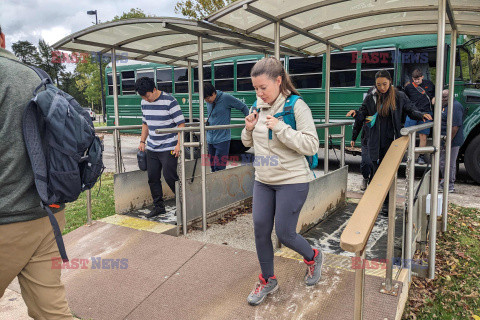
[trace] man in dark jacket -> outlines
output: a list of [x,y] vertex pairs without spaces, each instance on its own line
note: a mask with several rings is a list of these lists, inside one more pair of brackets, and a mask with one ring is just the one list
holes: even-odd
[[[429,114],[433,116],[432,104],[435,102],[434,93],[435,95],[435,86],[430,80],[424,79],[424,75],[419,69],[415,69],[412,74],[412,81],[406,85],[404,90],[406,94],[413,103],[418,111]],[[418,131],[420,141],[418,146],[423,147],[426,147],[427,138],[430,133],[430,128]],[[422,121],[418,121],[407,116],[405,123],[405,127],[415,126],[424,122]],[[420,164],[426,164],[424,156],[421,154],[416,161]]]
[[[232,108],[239,110],[246,116],[249,114],[249,110],[245,103],[230,95],[219,90],[216,90],[212,84],[208,82],[204,84],[204,90],[205,100],[207,103],[208,121],[208,125],[226,125],[230,124],[231,118],[231,112]],[[207,131],[207,138],[209,158],[212,172],[226,169],[227,158],[228,158],[231,135],[230,129],[224,129],[222,130],[211,130]]]
[[[60,256],[52,228],[46,211],[40,207],[40,198],[36,190],[33,172],[22,135],[22,114],[27,103],[32,97],[32,92],[40,83],[40,78],[35,72],[20,62],[15,56],[5,49],[5,38],[0,28],[0,111],[1,115],[0,120],[0,171],[0,299],[4,294],[6,288],[17,276],[20,285],[23,298],[28,308],[28,315],[35,319],[73,319],[65,297],[65,289],[60,279],[61,267],[54,268],[54,264]],[[62,230],[65,225],[64,206],[52,209]]]

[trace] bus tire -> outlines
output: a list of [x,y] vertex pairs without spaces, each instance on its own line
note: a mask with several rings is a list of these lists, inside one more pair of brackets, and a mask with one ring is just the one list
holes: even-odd
[[469,144],[466,149],[465,154],[464,163],[466,170],[470,177],[478,183],[480,183],[480,135],[477,135]]
[[[194,150],[194,159],[199,159],[201,156],[201,152],[200,148],[196,147],[192,149]],[[185,153],[186,159],[190,159],[190,147],[184,147],[184,151]],[[184,141],[186,142],[190,142],[190,132],[184,132]],[[193,142],[199,142],[199,138],[197,135],[193,135]]]
[[249,148],[245,147],[242,142],[241,140],[231,140],[230,144],[229,153],[231,155],[237,155],[245,153]]

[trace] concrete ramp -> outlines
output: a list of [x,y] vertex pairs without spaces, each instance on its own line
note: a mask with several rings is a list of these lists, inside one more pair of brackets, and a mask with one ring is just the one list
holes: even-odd
[[[354,290],[354,273],[345,268],[329,266],[330,254],[327,258],[321,282],[313,288],[307,288],[303,283],[305,265],[296,259],[275,256],[275,268],[280,286],[279,291],[257,307],[251,307],[246,302],[246,297],[253,287],[259,272],[259,268],[255,252],[240,250],[231,247],[209,244],[97,221],[92,227],[84,226],[70,233],[64,237],[71,262],[64,271],[63,276],[71,309],[77,317],[89,319],[352,319]],[[366,275],[365,319],[374,320],[395,319],[399,298],[378,293],[382,278]]]

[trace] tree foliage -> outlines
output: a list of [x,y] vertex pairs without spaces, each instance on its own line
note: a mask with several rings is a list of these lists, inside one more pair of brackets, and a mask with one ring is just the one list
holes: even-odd
[[23,63],[33,66],[38,66],[40,63],[40,58],[39,53],[37,49],[33,44],[28,41],[21,41],[21,40],[17,42],[12,44],[12,48],[14,55],[20,59]]
[[38,67],[42,69],[49,74],[52,79],[56,82],[57,86],[59,85],[60,81],[59,77],[61,72],[65,70],[65,65],[61,63],[54,62],[53,55],[53,51],[52,47],[47,44],[42,38],[38,43],[39,58],[39,62]]
[[141,9],[137,8],[131,8],[129,12],[125,12],[120,16],[115,16],[112,21],[124,20],[129,19],[142,18],[151,17],[155,17],[152,15],[148,15],[144,13]]
[[233,2],[237,0],[180,0],[175,6],[175,13],[180,14],[186,17],[197,20],[201,20],[213,13]]

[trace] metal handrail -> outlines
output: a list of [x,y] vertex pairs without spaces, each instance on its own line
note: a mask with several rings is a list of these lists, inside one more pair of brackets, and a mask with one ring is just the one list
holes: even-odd
[[[393,141],[383,161],[352,216],[349,221],[341,236],[341,248],[350,252],[354,252],[357,258],[361,259],[363,265],[367,243],[372,231],[374,223],[383,204],[385,198],[389,193],[387,244],[387,261],[385,281],[381,290],[382,293],[391,294],[396,295],[397,288],[393,286],[393,261],[396,207],[396,193],[398,168],[407,147],[408,139],[406,136]],[[355,319],[362,319],[363,311],[363,300],[365,268],[361,267],[355,271],[355,304],[354,311]],[[375,214],[371,215],[374,210]],[[394,166],[390,166],[393,162]]]
[[404,136],[411,134],[415,132],[429,128],[432,128],[434,124],[433,122],[432,122],[423,123],[423,124],[407,127],[405,127],[400,130],[400,134]]

